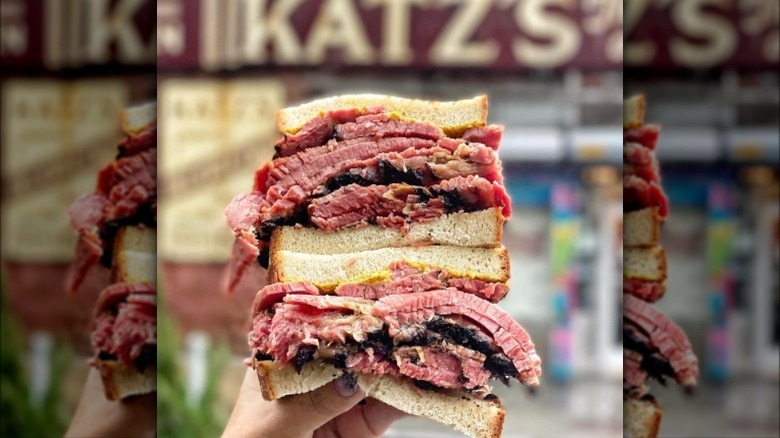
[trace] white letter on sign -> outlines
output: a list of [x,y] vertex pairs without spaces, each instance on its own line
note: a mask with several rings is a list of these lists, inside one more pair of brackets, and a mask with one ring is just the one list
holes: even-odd
[[538,68],[551,68],[560,66],[571,59],[577,52],[581,44],[581,37],[577,25],[571,18],[555,13],[544,12],[547,6],[557,5],[565,8],[573,6],[574,0],[521,0],[515,10],[515,19],[522,30],[536,38],[542,38],[550,40],[550,44],[537,44],[530,41],[518,40],[513,43],[513,52],[516,59],[526,65]]
[[382,63],[387,64],[402,65],[410,63],[414,57],[409,42],[411,24],[410,11],[413,5],[425,5],[428,0],[366,0],[367,6],[382,6],[384,9],[383,13],[382,32]]
[[354,64],[367,64],[373,62],[373,52],[354,4],[351,0],[328,0],[322,7],[313,25],[307,40],[305,52],[307,63],[317,64],[324,61],[329,48],[342,48],[346,62]]
[[109,49],[110,44],[115,37],[117,43],[119,60],[131,63],[143,62],[149,53],[142,41],[132,20],[144,0],[127,0],[121,1],[110,10],[110,2],[90,0],[86,4],[88,11],[88,21],[86,27],[88,34],[88,39],[86,49],[86,56],[89,61],[96,62],[106,62],[110,57]]
[[290,22],[290,15],[300,4],[302,0],[280,0],[275,2],[273,8],[266,16],[267,0],[245,0],[245,29],[244,60],[253,63],[263,63],[268,61],[266,52],[269,41],[273,42],[276,61],[283,64],[292,64],[300,61],[302,51],[295,31]]
[[703,8],[708,6],[722,9],[730,5],[730,0],[687,0],[682,2],[676,2],[672,4],[672,19],[675,25],[684,35],[708,41],[705,45],[691,43],[682,38],[676,37],[671,40],[670,52],[675,61],[683,66],[699,68],[708,67],[718,64],[727,60],[735,52],[737,41],[737,36],[734,28],[730,22],[715,14],[704,12]]
[[455,64],[488,65],[495,61],[499,53],[499,47],[495,41],[473,42],[468,41],[474,33],[478,26],[482,24],[492,5],[492,2],[486,1],[456,0],[440,0],[440,4],[446,5],[455,4],[460,5],[454,15],[432,47],[430,57],[434,64]]

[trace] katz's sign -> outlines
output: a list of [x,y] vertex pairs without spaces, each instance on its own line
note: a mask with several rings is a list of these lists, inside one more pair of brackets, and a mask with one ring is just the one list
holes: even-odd
[[573,66],[585,68],[620,68],[622,63],[622,31],[623,9],[621,0],[291,0],[205,0],[201,1],[161,0],[158,4],[158,67],[163,68],[195,68],[218,69],[248,66],[313,66],[317,65],[350,66],[463,67],[504,69],[550,69]]

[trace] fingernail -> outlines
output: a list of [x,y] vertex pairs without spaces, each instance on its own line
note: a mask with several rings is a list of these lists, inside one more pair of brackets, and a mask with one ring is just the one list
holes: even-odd
[[344,373],[336,382],[336,388],[338,393],[343,397],[347,398],[352,396],[356,393],[357,389],[357,380],[355,376],[351,373]]

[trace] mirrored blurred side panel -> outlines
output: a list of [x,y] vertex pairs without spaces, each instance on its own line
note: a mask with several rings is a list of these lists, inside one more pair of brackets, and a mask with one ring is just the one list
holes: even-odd
[[[624,167],[639,175],[642,166],[636,160],[651,143],[661,177],[659,185],[668,200],[669,212],[659,229],[658,244],[665,249],[666,275],[664,297],[645,307],[664,315],[684,333],[698,362],[699,374],[695,391],[690,395],[669,384],[665,388],[651,375],[660,373],[645,358],[661,351],[656,346],[639,355],[626,354],[624,388],[627,376],[648,383],[644,389],[655,396],[662,413],[658,435],[727,436],[777,436],[780,430],[777,414],[780,359],[777,340],[777,199],[780,192],[780,112],[778,3],[773,1],[695,2],[666,3],[634,1],[626,3],[626,17],[632,17],[626,28],[624,82],[624,97],[645,96],[644,127],[625,128]],[[686,383],[673,365],[666,379]],[[635,336],[623,343],[636,354],[638,345]],[[654,408],[633,410],[637,418]],[[636,200],[624,197],[624,205],[637,205]],[[629,289],[641,296],[635,282]]]
[[[125,220],[135,214],[118,206],[138,184],[127,181],[121,191],[110,193],[129,174],[141,175],[132,169],[120,170],[116,163],[156,142],[156,136],[126,117],[130,108],[156,100],[154,53],[154,2],[66,1],[55,2],[3,0],[0,4],[1,111],[2,193],[0,287],[2,291],[2,436],[78,436],[111,434],[123,429],[134,434],[155,429],[154,365],[156,350],[156,298],[150,293],[134,305],[125,297],[106,305],[106,290],[116,283],[146,281],[146,292],[154,291],[156,239],[153,234],[135,242],[132,256],[125,257],[125,243],[120,243],[119,228],[142,223],[136,220]],[[120,354],[116,348],[99,348],[113,342],[114,322],[141,315],[145,322],[128,328],[147,334],[135,348],[126,342],[132,335],[117,336],[128,347]],[[148,394],[134,398],[133,407],[110,400],[125,394],[126,384],[137,384],[135,373],[120,374],[132,366],[142,375],[143,384],[129,392]],[[106,202],[89,208],[75,201],[86,194],[100,194]],[[148,195],[157,196],[151,165],[146,167]],[[104,370],[101,377],[100,363],[115,359],[115,371]],[[133,415],[138,415],[138,430],[128,426]],[[98,326],[103,313],[102,334]]]

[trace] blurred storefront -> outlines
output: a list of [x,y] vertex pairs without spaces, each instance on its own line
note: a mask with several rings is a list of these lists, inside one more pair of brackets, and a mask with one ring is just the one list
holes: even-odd
[[130,105],[155,99],[154,58],[154,2],[142,1],[123,6],[110,2],[59,1],[55,2],[1,0],[0,7],[2,77],[0,81],[2,92],[2,269],[2,376],[3,436],[62,436],[80,395],[88,370],[87,359],[92,353],[88,337],[93,305],[99,291],[108,283],[108,269],[95,269],[77,296],[66,295],[65,278],[76,247],[76,234],[70,227],[67,210],[76,197],[94,189],[97,171],[115,156],[120,138],[118,111]]
[[710,436],[778,436],[778,416],[778,318],[778,183],[780,159],[780,89],[777,72],[780,56],[779,3],[774,1],[737,1],[733,2],[681,2],[664,6],[643,2],[631,2],[635,12],[647,17],[626,28],[624,84],[626,95],[644,93],[648,99],[647,120],[663,125],[657,151],[672,212],[660,236],[668,256],[668,291],[658,306],[685,329],[700,360],[701,381],[697,392],[690,398],[673,388],[654,389],[665,409],[661,435]]

